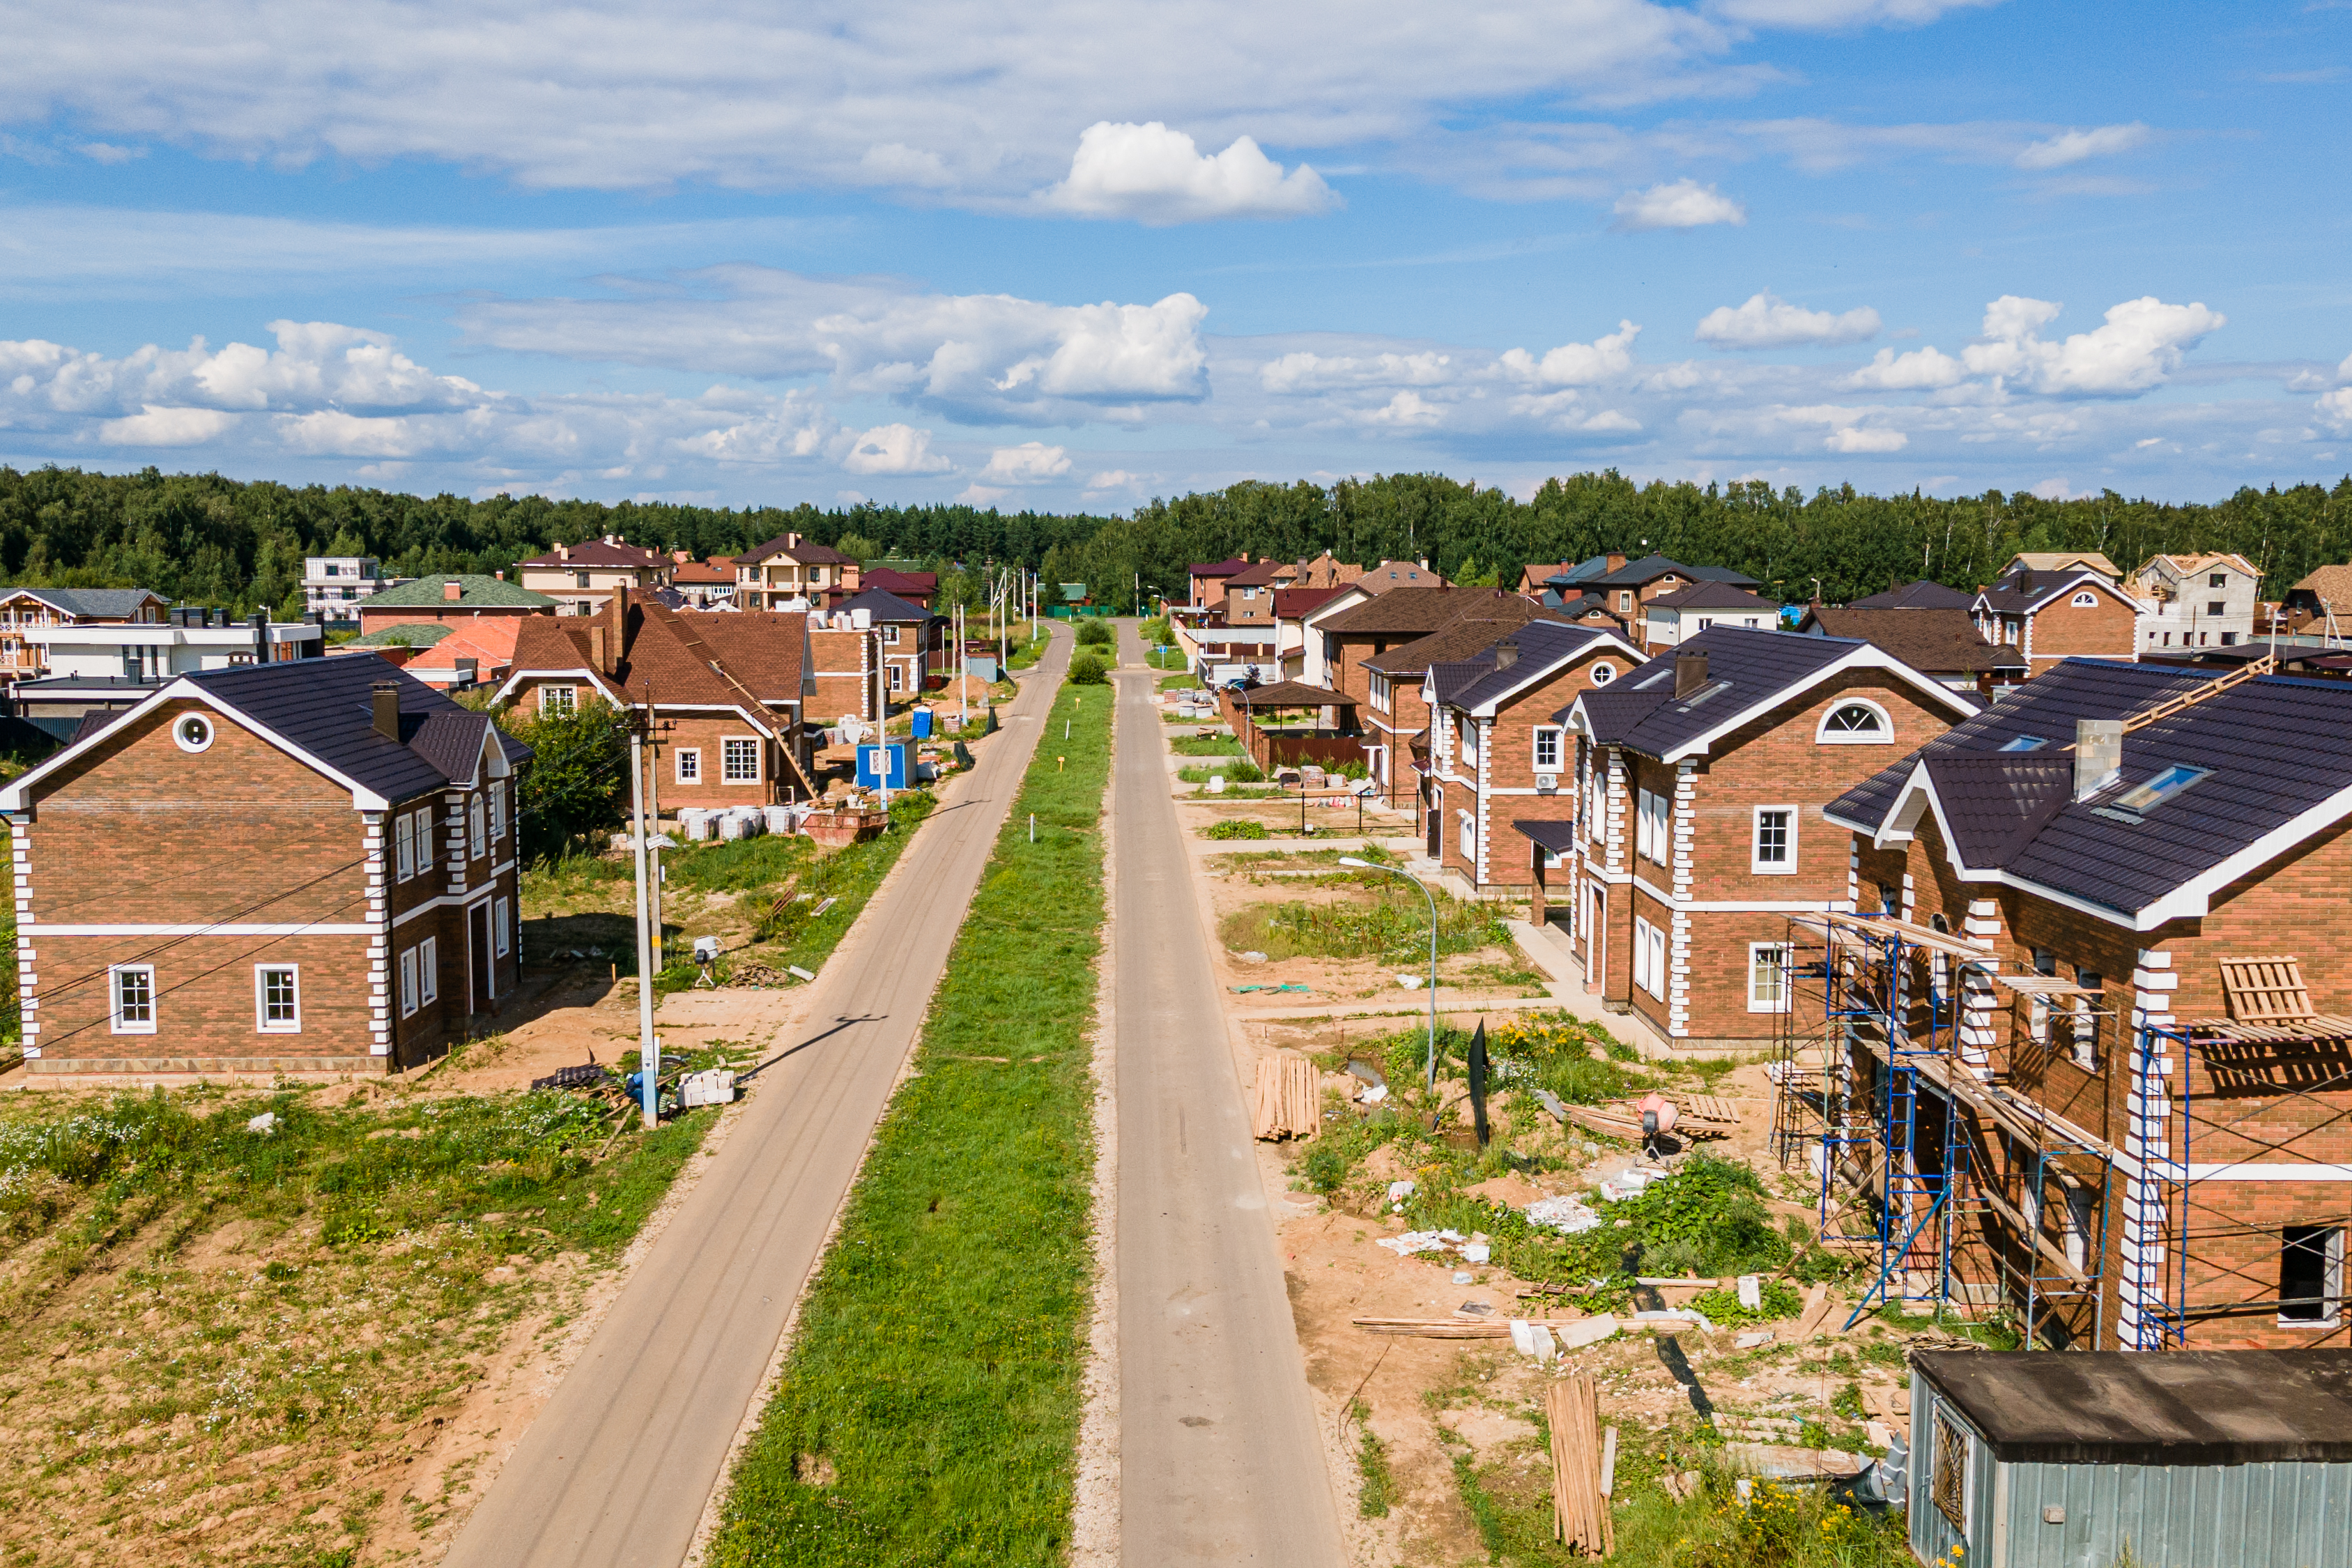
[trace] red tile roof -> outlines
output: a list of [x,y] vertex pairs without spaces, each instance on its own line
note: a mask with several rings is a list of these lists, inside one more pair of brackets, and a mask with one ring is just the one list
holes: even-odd
[[667,559],[658,551],[623,542],[609,543],[600,539],[582,542],[524,562],[520,565],[543,567],[592,566],[639,568],[662,565]]

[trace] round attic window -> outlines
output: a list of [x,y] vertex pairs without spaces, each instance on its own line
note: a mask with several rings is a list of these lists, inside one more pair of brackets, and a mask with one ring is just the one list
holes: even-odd
[[213,721],[201,714],[189,713],[174,721],[173,731],[174,741],[184,752],[201,752],[212,744],[215,738]]
[[1591,684],[1596,687],[1605,686],[1614,679],[1616,675],[1613,666],[1606,662],[1599,662],[1592,667],[1590,677]]

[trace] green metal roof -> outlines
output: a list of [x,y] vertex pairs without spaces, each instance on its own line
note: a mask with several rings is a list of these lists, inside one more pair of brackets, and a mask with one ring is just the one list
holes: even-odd
[[341,646],[347,647],[376,647],[399,646],[428,647],[452,634],[457,628],[445,623],[407,623],[388,627],[348,641]]
[[[488,574],[449,574],[425,576],[395,588],[383,590],[358,603],[362,609],[378,607],[426,606],[446,604],[478,607],[499,606],[554,610],[558,602],[553,598]],[[461,585],[462,596],[454,602],[446,598],[445,585],[453,582]]]

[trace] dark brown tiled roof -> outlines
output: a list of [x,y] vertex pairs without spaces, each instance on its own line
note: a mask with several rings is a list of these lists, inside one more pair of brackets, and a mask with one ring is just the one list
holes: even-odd
[[[651,698],[660,706],[796,702],[801,700],[807,617],[798,614],[765,612],[730,613],[673,610],[634,594],[627,599],[626,629],[615,675],[605,679],[637,703]],[[515,677],[543,671],[593,668],[591,627],[612,624],[608,616],[532,617],[520,628],[512,668]]]
[[1264,709],[1318,707],[1325,706],[1352,708],[1360,705],[1355,698],[1327,689],[1292,680],[1286,680],[1265,686],[1250,689],[1237,694],[1235,700],[1240,706],[1252,710]]
[[1267,560],[1254,563],[1229,578],[1226,584],[1228,589],[1243,586],[1259,586],[1270,584],[1286,576],[1295,577],[1297,574],[1296,566],[1288,563]]
[[1532,614],[1536,606],[1523,596],[1499,589],[1398,586],[1377,594],[1373,598],[1323,623],[1321,630],[1337,635],[1380,635],[1420,637],[1438,630],[1465,616],[1474,614],[1497,618],[1511,615],[1510,605],[1524,606]]
[[1928,580],[1918,580],[1874,595],[1853,600],[1847,607],[1853,609],[1876,609],[1901,608],[1913,609],[1967,608],[1973,605],[1974,596],[1967,592]]
[[1743,610],[1756,613],[1777,614],[1779,606],[1740,588],[1724,582],[1702,582],[1694,586],[1661,595],[1648,602],[1653,606],[1680,610]]
[[1349,584],[1343,584],[1336,586],[1310,588],[1291,588],[1276,589],[1274,600],[1274,614],[1280,618],[1302,617],[1348,590]]
[[794,541],[792,535],[779,537],[735,557],[737,563],[756,564],[773,558],[784,558],[803,565],[856,564],[855,559],[831,548],[805,539]]
[[1433,665],[1470,658],[1513,631],[1547,615],[1539,606],[1513,595],[1506,606],[1482,606],[1479,615],[1461,616],[1438,631],[1360,662],[1361,667],[1392,679],[1418,677]]
[[600,539],[586,541],[568,547],[568,553],[560,554],[553,551],[520,563],[527,566],[550,567],[614,567],[640,568],[663,564],[667,558],[658,552],[648,548],[625,544],[609,544]]
[[1965,608],[1819,608],[1809,611],[1800,631],[1819,630],[1829,637],[1865,641],[1930,675],[1971,675],[1982,671],[2024,669],[2028,661],[2017,648],[1986,642]]

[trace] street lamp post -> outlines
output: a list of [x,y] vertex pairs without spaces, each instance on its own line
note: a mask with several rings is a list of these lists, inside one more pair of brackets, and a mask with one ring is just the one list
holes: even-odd
[[1399,877],[1422,890],[1429,902],[1430,919],[1430,962],[1428,984],[1430,1005],[1425,1087],[1433,1092],[1436,1051],[1438,916],[1433,893],[1428,885],[1397,868],[1377,865],[1356,857],[1339,857],[1338,864],[1354,868],[1376,870]]

